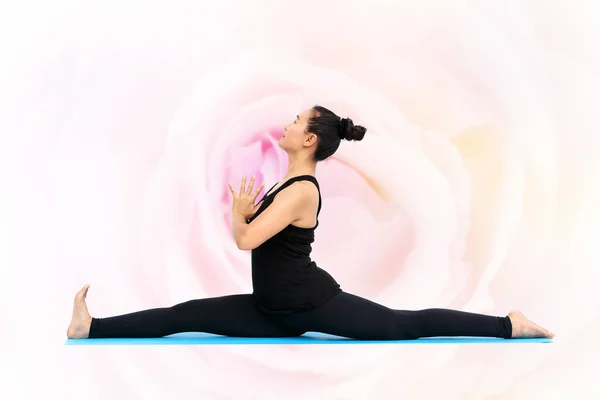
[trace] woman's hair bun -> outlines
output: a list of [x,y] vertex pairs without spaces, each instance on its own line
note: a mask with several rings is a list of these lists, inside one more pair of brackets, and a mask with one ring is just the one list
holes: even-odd
[[366,132],[366,128],[359,125],[355,126],[353,122],[350,118],[341,118],[340,123],[340,138],[342,139],[349,140],[358,141],[362,140]]

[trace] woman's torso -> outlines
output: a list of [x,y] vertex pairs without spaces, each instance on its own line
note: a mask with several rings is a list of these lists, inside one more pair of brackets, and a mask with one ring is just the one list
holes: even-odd
[[317,180],[312,175],[301,175],[289,179],[274,186],[262,199],[258,211],[249,221],[253,220],[266,210],[280,192],[296,182],[303,181],[310,181],[316,186],[318,193],[318,205],[315,211],[308,210],[297,220],[269,239],[260,246],[252,251],[252,274],[254,295],[260,308],[264,311],[274,313],[287,313],[319,306],[340,291],[340,286],[327,272],[319,268],[310,256],[314,239],[314,232],[318,225],[318,217],[321,207],[320,189]]

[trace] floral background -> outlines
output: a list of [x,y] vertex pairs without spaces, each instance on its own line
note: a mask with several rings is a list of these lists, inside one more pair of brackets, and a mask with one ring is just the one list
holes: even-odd
[[[600,127],[600,7],[597,2],[537,1],[229,1],[214,2],[21,2],[3,7],[0,18],[0,135],[0,175],[1,357],[7,397],[162,399],[296,398],[337,399],[459,398],[463,399],[566,398],[598,398],[600,390],[595,374],[600,328],[599,268]],[[317,167],[324,202],[312,258],[335,277],[347,291],[398,309],[442,307],[502,315],[515,308],[557,334],[554,344],[450,345],[63,347],[74,294],[84,283],[92,284],[87,301],[93,316],[109,316],[198,298],[251,292],[249,253],[237,249],[230,233],[228,185],[254,173],[269,188],[285,174],[286,158],[276,144],[284,125],[312,104],[321,104],[369,129],[362,143],[343,143],[336,155]]]

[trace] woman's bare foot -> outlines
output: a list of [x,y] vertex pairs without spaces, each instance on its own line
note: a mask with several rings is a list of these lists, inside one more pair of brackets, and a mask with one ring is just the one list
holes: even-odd
[[554,338],[555,334],[537,325],[531,321],[526,318],[520,311],[511,311],[508,315],[511,321],[512,325],[512,338]]
[[89,335],[90,327],[92,319],[88,311],[85,299],[90,285],[86,284],[80,291],[76,293],[75,297],[71,323],[70,324],[67,330],[67,334],[68,338],[75,339],[87,338]]

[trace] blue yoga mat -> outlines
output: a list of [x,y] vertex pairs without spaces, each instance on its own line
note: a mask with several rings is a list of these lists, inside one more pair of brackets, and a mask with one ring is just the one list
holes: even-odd
[[543,338],[521,339],[483,338],[475,337],[426,338],[412,340],[401,340],[395,341],[373,340],[369,341],[349,339],[331,335],[310,332],[298,337],[288,338],[239,338],[222,336],[203,333],[182,333],[160,338],[146,338],[140,339],[122,338],[100,339],[67,339],[65,345],[262,345],[275,344],[279,345],[316,344],[451,344],[518,343],[552,343],[551,339]]

